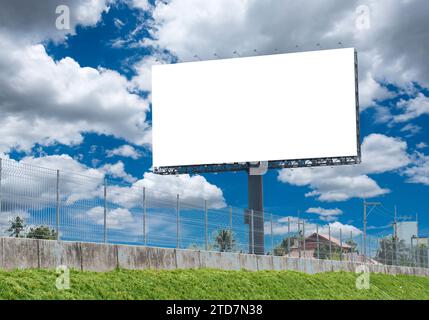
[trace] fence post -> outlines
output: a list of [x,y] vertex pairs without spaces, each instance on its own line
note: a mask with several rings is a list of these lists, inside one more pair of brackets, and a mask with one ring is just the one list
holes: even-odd
[[104,182],[104,218],[103,235],[104,243],[108,242],[107,241],[107,180],[105,177]]
[[232,250],[232,239],[233,241],[232,236],[232,206],[230,206],[229,209],[229,230],[230,230],[229,232],[231,233],[230,242],[231,252]]
[[177,227],[176,234],[176,247],[179,248],[180,248],[180,205],[179,207],[180,201],[179,194],[177,194],[176,207],[176,229]]
[[143,187],[143,239],[144,245],[147,245],[147,241],[146,224],[146,216],[147,210],[146,197],[146,189],[147,188]]
[[252,238],[251,245],[251,249],[252,247],[251,253],[254,254],[254,211],[252,208],[251,213],[251,240]]
[[299,218],[297,222],[298,232],[297,243],[298,245],[298,255],[300,259],[301,257],[301,227]]
[[208,215],[207,200],[204,201],[205,219],[205,249],[207,252],[208,248]]
[[316,238],[317,254],[317,259],[320,259],[320,250],[319,237],[318,226],[316,223]]
[[329,243],[329,252],[330,260],[332,260],[332,249],[331,234],[330,225],[328,225],[328,229]]
[[60,172],[61,171],[57,170],[56,175],[56,230],[57,240],[60,240],[59,228],[60,218],[60,201],[59,190],[59,186]]
[[340,261],[342,261],[342,253],[343,249],[342,240],[342,230],[340,227],[340,235],[339,233],[340,239]]
[[288,248],[288,257],[290,257],[291,256],[290,251],[290,217],[288,217],[288,244],[287,242]]
[[304,219],[302,223],[303,231],[303,244],[304,258],[306,258],[306,246],[305,231],[305,222]]
[[273,232],[273,225],[272,214],[270,214],[270,218],[271,232],[271,250],[273,256],[274,254],[274,247]]

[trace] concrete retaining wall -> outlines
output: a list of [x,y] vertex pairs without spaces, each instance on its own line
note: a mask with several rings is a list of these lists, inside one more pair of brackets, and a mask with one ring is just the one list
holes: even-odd
[[[61,264],[77,270],[102,271],[109,271],[117,268],[130,269],[182,269],[215,268],[229,270],[238,270],[243,269],[251,271],[266,270],[292,270],[310,273],[315,273],[331,271],[344,271],[355,272],[357,267],[363,264],[353,262],[266,256],[258,256],[246,254],[226,253],[192,250],[121,245],[88,243],[40,240],[16,238],[0,238],[0,269],[18,269],[35,268],[54,269]],[[378,265],[367,265],[370,272],[376,273],[403,274],[422,276],[429,276],[429,269]]]

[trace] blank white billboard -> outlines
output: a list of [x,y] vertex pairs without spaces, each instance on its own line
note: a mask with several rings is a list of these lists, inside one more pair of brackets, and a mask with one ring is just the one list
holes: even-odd
[[205,61],[152,66],[153,167],[164,167],[249,162],[358,156],[355,52],[353,48],[341,49]]

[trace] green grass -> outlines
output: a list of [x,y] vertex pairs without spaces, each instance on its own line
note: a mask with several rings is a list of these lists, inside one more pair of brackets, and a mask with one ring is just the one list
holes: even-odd
[[54,271],[40,270],[28,270],[0,271],[0,299],[422,299],[429,300],[429,279],[424,277],[404,276],[396,276],[380,274],[370,274],[370,281],[371,285],[369,290],[357,290],[355,286],[357,274],[342,272],[310,275],[291,271],[262,271],[258,272],[201,269],[197,270],[183,270],[161,271],[152,270],[136,271],[119,270],[103,273],[72,271],[70,275],[71,285],[69,290],[57,290],[55,286],[56,275]]

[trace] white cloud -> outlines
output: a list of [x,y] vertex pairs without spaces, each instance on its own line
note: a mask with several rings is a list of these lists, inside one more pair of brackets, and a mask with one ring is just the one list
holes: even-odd
[[[156,40],[154,44],[171,51],[184,61],[194,60],[193,55],[197,54],[204,59],[212,59],[215,52],[222,57],[231,57],[235,49],[243,55],[252,55],[255,48],[262,54],[271,53],[276,49],[281,52],[312,50],[316,49],[316,43],[320,43],[322,48],[338,47],[338,41],[344,46],[355,46],[359,53],[360,94],[362,108],[373,106],[376,100],[382,100],[392,95],[382,84],[392,83],[406,89],[411,82],[417,82],[424,86],[429,87],[429,67],[427,60],[429,30],[427,17],[428,3],[423,0],[405,1],[387,0],[383,1],[371,0],[360,2],[336,0],[320,1],[312,0],[306,1],[305,10],[300,2],[294,1],[223,0],[215,1],[193,0],[173,0],[166,2],[158,2],[153,12],[154,22],[152,33]],[[356,9],[361,3],[369,6],[370,30],[356,28],[357,13]]]
[[136,150],[133,146],[129,145],[123,145],[119,147],[111,150],[106,150],[107,157],[119,156],[124,157],[128,157],[135,160],[139,159],[142,155],[139,151]]
[[[77,25],[86,26],[92,26],[96,24],[100,21],[102,13],[108,11],[111,0],[51,0],[37,1],[3,0],[0,13],[0,29],[4,32],[10,34],[17,42],[33,43],[37,43],[47,39],[51,39],[55,41],[62,41],[67,35],[75,33],[75,28]],[[70,30],[60,30],[56,28],[56,20],[59,15],[55,12],[58,5],[64,5],[68,6],[70,10]]]
[[[320,224],[317,229],[317,224],[309,222],[304,221],[305,223],[305,234],[307,237],[318,230],[319,234],[324,234],[328,235],[330,228],[331,236],[334,237],[339,238],[340,230],[344,238],[352,233],[354,237],[362,233],[359,229],[352,225],[348,224],[344,224],[338,221],[326,224]],[[297,217],[290,216],[281,218],[273,222],[273,234],[276,236],[286,236],[289,229],[292,234],[298,232],[298,221]],[[264,228],[265,226],[265,233],[270,235],[271,229],[270,222],[266,222]],[[288,227],[288,218],[291,224]],[[301,224],[300,230],[302,230],[302,226]]]
[[0,132],[2,138],[0,142],[0,151],[7,152],[14,148],[28,152],[36,142],[44,146],[56,143],[71,145],[82,143],[82,132],[94,132],[113,136],[124,139],[138,145],[146,145],[151,143],[150,127],[146,120],[146,114],[149,109],[149,103],[130,91],[131,84],[125,78],[114,71],[103,69],[84,68],[71,58],[65,58],[57,62],[47,55],[43,45],[30,45],[23,47],[17,47],[10,40],[3,38],[0,32],[0,45],[3,49],[0,53]]
[[128,1],[132,7],[147,11],[152,9],[153,7],[149,2],[148,0],[128,0]]
[[284,169],[279,171],[278,181],[298,186],[308,186],[313,190],[305,195],[309,197],[314,196],[321,201],[343,201],[353,198],[370,198],[388,193],[390,190],[386,188],[382,188],[367,174],[377,174],[396,170],[407,166],[411,161],[407,151],[407,143],[399,139],[379,134],[372,134],[364,138],[362,145],[362,164],[353,166],[304,168],[294,169]]
[[401,132],[403,132],[407,133],[406,137],[410,137],[415,135],[421,131],[423,129],[419,126],[411,123],[409,123],[400,129]]
[[409,167],[404,170],[404,174],[408,177],[407,182],[412,183],[418,183],[423,184],[429,186],[429,156],[423,154],[419,152],[416,152],[415,158],[413,162],[413,166]]
[[370,72],[368,72],[359,83],[359,101],[361,110],[365,110],[366,108],[375,106],[378,100],[384,100],[392,97],[393,95],[389,90],[384,87],[378,82],[374,79]]
[[116,162],[118,163],[112,164],[104,164],[103,166],[99,168],[99,170],[108,174],[114,178],[119,178],[126,182],[127,182],[131,183],[136,181],[137,179],[131,175],[127,173],[126,174],[124,163],[121,161]]
[[398,108],[402,109],[403,113],[393,117],[393,121],[398,122],[404,122],[418,117],[422,115],[429,115],[429,97],[426,97],[423,93],[418,93],[416,97],[412,99],[408,100],[400,100],[397,104]]
[[421,143],[416,144],[416,148],[421,149],[427,148],[428,147],[427,143],[423,142],[419,142]]
[[338,216],[343,214],[342,210],[337,208],[333,209],[327,209],[319,207],[314,207],[307,209],[306,213],[313,213],[319,215],[319,219],[323,220],[324,221],[334,221],[338,219]]
[[203,208],[205,199],[210,208],[218,209],[226,206],[222,190],[216,186],[211,184],[203,177],[198,175],[192,176],[186,174],[178,176],[164,176],[146,172],[143,179],[136,181],[131,187],[111,186],[109,193],[112,202],[126,208],[131,208],[135,206],[141,206],[142,192],[144,186],[147,190],[147,195],[148,203],[153,203],[154,205],[175,207],[177,193],[184,207],[187,205]]

